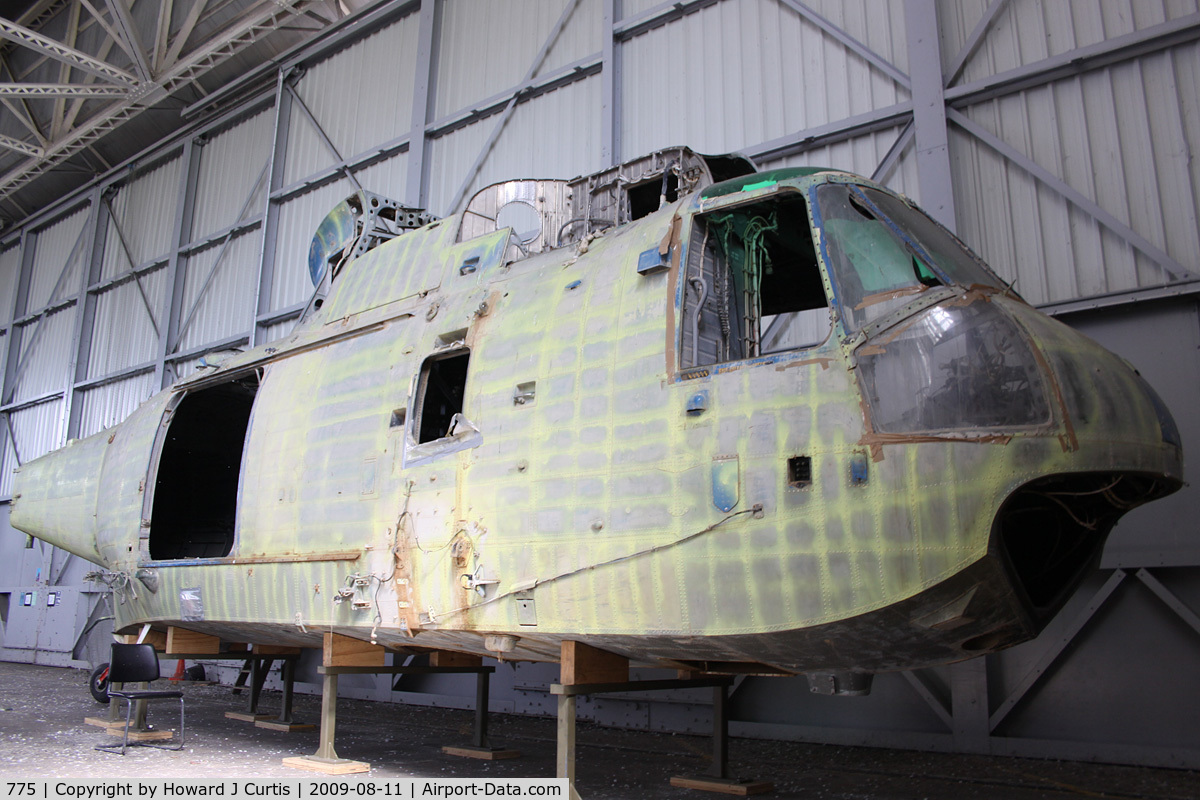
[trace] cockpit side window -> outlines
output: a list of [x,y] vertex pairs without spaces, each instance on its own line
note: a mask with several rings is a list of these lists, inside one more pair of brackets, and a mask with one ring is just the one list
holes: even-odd
[[816,345],[826,340],[831,327],[830,312],[813,243],[806,201],[801,194],[787,193],[754,203],[724,208],[694,217],[683,289],[682,368],[687,368],[749,358]]

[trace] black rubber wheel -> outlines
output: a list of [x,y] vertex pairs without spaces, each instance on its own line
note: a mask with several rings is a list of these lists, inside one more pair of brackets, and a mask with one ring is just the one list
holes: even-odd
[[98,666],[92,671],[89,681],[89,689],[92,696],[98,703],[108,704],[110,701],[107,694],[108,684],[108,675],[109,663],[103,663]]

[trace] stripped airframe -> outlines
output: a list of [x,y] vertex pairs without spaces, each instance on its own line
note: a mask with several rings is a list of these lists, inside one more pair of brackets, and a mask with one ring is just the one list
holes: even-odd
[[440,220],[363,191],[333,210],[312,244],[313,301],[292,336],[214,362],[151,398],[121,424],[19,468],[11,524],[98,564],[117,594],[116,629],[173,625],[233,640],[319,648],[327,630],[394,648],[436,648],[522,660],[558,661],[563,641],[576,641],[644,663],[697,671],[823,675],[828,692],[862,692],[869,673],[951,662],[1000,649],[1034,636],[1094,562],[1119,516],[1182,485],[1182,452],[1174,420],[1151,388],[1125,361],[1031,307],[942,227],[895,193],[848,172],[800,167],[757,173],[745,159],[703,157],[676,147],[573,181],[514,181],[483,189],[462,213]]

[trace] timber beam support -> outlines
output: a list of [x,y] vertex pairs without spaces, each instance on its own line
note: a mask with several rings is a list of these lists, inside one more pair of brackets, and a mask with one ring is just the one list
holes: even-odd
[[728,676],[682,677],[693,673],[681,673],[680,679],[630,681],[629,676],[629,663],[627,658],[603,651],[578,642],[564,641],[561,646],[561,683],[551,685],[550,692],[558,698],[556,777],[569,779],[571,799],[580,797],[575,785],[576,726],[576,700],[579,695],[701,688],[712,687],[714,695],[713,714],[714,736],[713,763],[708,774],[696,777],[673,777],[670,782],[673,786],[740,795],[760,794],[774,789],[772,783],[740,780],[730,776],[728,769],[728,732],[727,691],[734,679]]

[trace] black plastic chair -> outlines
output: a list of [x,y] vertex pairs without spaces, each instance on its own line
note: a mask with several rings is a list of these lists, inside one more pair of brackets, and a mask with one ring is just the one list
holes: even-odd
[[[183,749],[184,733],[184,707],[183,694],[180,690],[125,689],[123,685],[156,681],[160,677],[158,656],[151,644],[114,644],[112,646],[109,671],[108,696],[126,701],[127,711],[123,739],[121,743],[98,745],[94,749],[112,752],[119,748],[123,756],[130,745],[129,734],[135,702],[165,699],[178,699],[180,704],[180,726],[177,745],[173,746],[146,741],[135,741],[131,745],[156,747],[161,749],[178,750]],[[119,690],[112,688],[119,683],[123,687]]]

